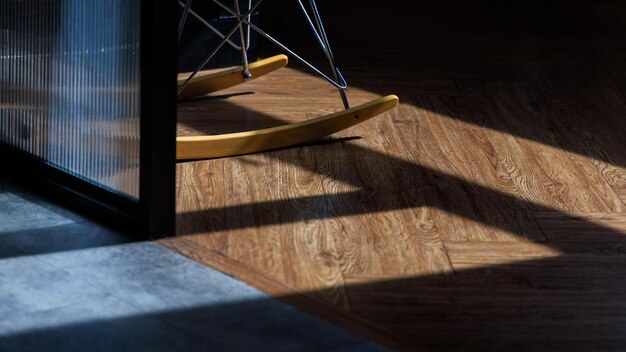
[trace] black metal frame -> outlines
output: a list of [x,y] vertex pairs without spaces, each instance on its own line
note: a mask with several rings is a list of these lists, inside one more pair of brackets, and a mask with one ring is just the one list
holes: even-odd
[[175,189],[176,137],[176,97],[177,83],[176,78],[177,36],[178,20],[176,15],[178,10],[177,4],[173,1],[141,0],[141,140],[140,203],[139,216],[140,226],[149,237],[157,238],[175,234]]
[[176,14],[178,9],[176,3],[172,1],[141,0],[141,49],[140,56],[141,78],[140,155],[140,182],[139,201],[114,193],[71,175],[47,164],[42,160],[7,145],[0,144],[0,161],[4,171],[1,175],[26,183],[43,195],[52,198],[93,218],[148,238],[159,238],[175,234],[175,177],[176,119],[176,44],[177,22]]

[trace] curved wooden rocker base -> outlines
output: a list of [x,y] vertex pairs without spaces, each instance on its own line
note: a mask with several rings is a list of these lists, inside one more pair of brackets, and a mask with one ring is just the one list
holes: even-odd
[[177,159],[180,160],[216,158],[261,152],[310,142],[356,125],[383,113],[395,107],[399,100],[394,94],[336,113],[301,122],[288,124],[280,126],[252,131],[215,135],[193,136],[183,136],[177,137]]
[[[243,66],[236,66],[238,67],[229,68],[215,73],[202,76],[197,76],[191,79],[187,86],[177,96],[178,100],[182,100],[222,90],[245,82],[243,75]],[[251,79],[257,78],[287,65],[289,58],[285,55],[281,54],[272,57],[254,62],[249,65],[249,71],[251,74]],[[178,85],[183,85],[186,79],[179,79]]]

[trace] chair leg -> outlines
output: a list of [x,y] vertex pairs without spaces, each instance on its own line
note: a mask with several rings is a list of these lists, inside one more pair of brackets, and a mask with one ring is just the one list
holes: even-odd
[[[309,0],[310,6],[313,12],[315,24],[319,32],[319,35],[324,45],[323,49],[328,60],[333,73],[333,75],[336,81],[340,81],[340,79],[345,82],[336,64],[334,56],[332,52],[331,46],[324,27],[321,18],[317,5],[315,0]],[[345,108],[349,110],[349,103],[345,92],[345,88],[339,88],[339,92],[343,103]]]
[[[248,55],[247,57],[248,44],[245,33],[243,20],[245,19],[249,20],[249,16],[248,18],[243,18],[238,20],[240,39],[240,43],[242,63],[243,70],[242,73],[244,81],[249,81],[252,77],[249,68]],[[242,15],[239,4],[239,0],[234,0],[235,10],[240,16]]]
[[185,22],[186,24],[187,17],[189,13],[192,1],[193,0],[187,0],[185,4],[181,18],[179,23],[178,34],[178,42],[180,42],[184,28]]
[[[252,29],[273,43],[338,88],[344,107],[342,111],[310,120],[269,128],[252,131],[215,135],[193,136],[182,136],[177,138],[177,159],[182,160],[216,158],[260,152],[307,143],[351,127],[383,113],[395,107],[398,103],[398,96],[391,95],[351,108],[345,93],[347,84],[337,65],[315,0],[309,0],[309,11],[300,0],[297,1],[324,53],[332,70],[331,78],[255,25],[250,20],[250,16],[263,0],[257,0],[253,6],[249,0],[247,12],[242,13],[238,0],[234,0],[235,4],[234,9],[225,5],[219,0],[211,0],[217,4],[237,18],[237,24],[226,35],[220,36],[222,40],[197,69],[187,78],[179,81],[178,99],[184,99],[231,87],[270,72],[287,64],[287,56],[280,55],[253,63],[248,63],[249,33]],[[207,75],[195,76],[220,49],[226,43],[233,45],[229,38],[239,30],[242,65]],[[188,0],[186,8],[192,1]]]

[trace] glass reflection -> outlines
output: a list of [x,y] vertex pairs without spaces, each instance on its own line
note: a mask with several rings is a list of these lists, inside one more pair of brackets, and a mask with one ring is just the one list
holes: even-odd
[[139,0],[0,0],[0,141],[40,158],[47,163],[99,186],[135,198],[139,196],[139,125],[140,103],[139,48]]

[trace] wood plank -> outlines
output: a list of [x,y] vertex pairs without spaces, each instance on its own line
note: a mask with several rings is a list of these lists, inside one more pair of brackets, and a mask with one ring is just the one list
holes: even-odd
[[157,243],[169,249],[177,252],[229,275],[243,282],[262,290],[268,294],[311,314],[318,316],[330,322],[347,328],[356,333],[372,339],[396,350],[404,350],[409,346],[416,351],[431,351],[429,347],[415,340],[411,339],[352,314],[348,314],[338,309],[334,305],[319,299],[318,295],[309,295],[305,292],[301,292],[283,281],[274,280],[254,268],[243,264],[219,253],[208,250],[205,246],[200,245],[186,238],[179,237],[160,240]]
[[563,255],[563,253],[545,244],[534,243],[530,242],[445,242],[445,246],[454,267],[456,271],[477,268],[527,261],[533,262],[538,259],[557,257]]
[[[445,242],[456,275],[436,275],[397,279],[381,276],[347,276],[348,290],[354,313],[419,340],[428,341],[440,350],[455,350],[467,345],[472,349],[496,350],[518,346],[539,346],[553,350],[564,350],[577,344],[584,350],[623,344],[626,338],[619,331],[623,325],[622,317],[626,310],[622,297],[625,289],[622,278],[626,273],[624,267],[626,260],[623,255],[582,255],[566,253],[543,244],[524,242]],[[602,340],[606,345],[597,343]]]
[[[225,238],[224,253],[235,260],[256,268],[270,277],[277,279],[304,290],[318,290],[324,298],[346,309],[348,304],[343,291],[342,276],[332,238],[326,235],[325,222],[317,218],[325,218],[315,214],[325,212],[326,205],[324,198],[312,198],[303,201],[301,195],[322,194],[319,175],[297,168],[275,158],[297,158],[301,164],[315,163],[309,151],[292,149],[267,155],[257,155],[230,159],[224,165],[224,174],[229,176],[221,179],[220,189],[224,190],[226,196],[221,203],[214,202],[209,206],[195,208],[191,213],[201,216],[205,214],[225,214],[223,228],[215,228],[215,224],[203,231],[187,236],[189,240],[212,249],[218,244],[212,237]],[[238,213],[228,212],[228,206],[252,203],[261,203],[273,201],[272,206],[252,207],[241,207]],[[247,226],[243,228],[238,227],[242,217],[247,219]]]
[[[623,326],[620,316],[626,311],[622,298],[623,288],[599,286],[594,290],[591,285],[582,287],[550,285],[555,281],[562,282],[562,270],[556,270],[533,281],[533,276],[543,269],[558,266],[558,260],[539,260],[534,266],[498,266],[478,272],[473,271],[452,277],[439,276],[380,281],[369,278],[369,285],[350,285],[348,289],[354,313],[418,340],[427,341],[439,350],[457,350],[468,346],[472,349],[500,350],[504,345],[515,350],[515,346],[541,346],[553,350],[565,350],[567,346],[578,343],[583,347],[598,346],[598,340],[615,346],[626,341],[620,330]],[[599,271],[593,271],[582,274],[587,278]],[[356,278],[360,283],[365,278]],[[601,302],[594,297],[602,297]]]
[[178,163],[176,173],[176,209],[177,213],[176,230],[178,234],[187,234],[191,235],[204,233],[211,234],[202,238],[209,248],[223,254],[228,250],[228,238],[226,234],[219,231],[226,225],[226,209],[216,208],[211,212],[199,212],[198,210],[212,208],[217,204],[224,204],[226,193],[221,183],[225,177],[225,168],[223,159]]
[[361,139],[339,144],[331,144],[318,148],[316,155],[323,180],[324,189],[330,204],[330,221],[338,250],[342,256],[342,269],[345,274],[357,273],[366,274],[385,274],[397,276],[412,275],[422,273],[443,272],[451,270],[437,231],[431,218],[409,164],[395,159],[398,150],[392,136],[388,133],[393,112],[337,136],[357,136]]
[[548,212],[546,213],[533,213],[550,242],[552,246],[560,250],[579,255],[593,254],[605,256],[614,255],[623,255],[626,251],[626,214],[622,213],[561,213]]
[[502,84],[494,83],[489,86],[488,95],[478,101],[482,103],[473,104],[473,113],[483,115],[475,120],[488,119],[491,125],[502,131],[511,131],[510,134],[498,133],[492,134],[491,141],[496,151],[504,160],[508,172],[518,188],[521,198],[543,207],[566,211],[595,212],[621,212],[626,210],[624,205],[594,166],[587,156],[559,148],[561,141],[575,136],[555,132],[554,119],[535,106],[537,98],[527,84]]
[[576,137],[564,139],[562,143],[565,147],[576,150],[590,157],[607,182],[622,200],[626,201],[626,152],[624,151],[622,134],[626,133],[623,123],[623,112],[626,107],[626,100],[623,93],[626,86],[617,78],[626,73],[626,65],[620,62],[623,53],[613,52],[603,54],[596,63],[591,64],[581,69],[577,75],[573,76],[562,70],[554,70],[551,74],[551,79],[544,81],[544,89],[552,93],[546,97],[546,109],[554,116],[553,121],[559,121],[560,125],[557,131],[563,131]]
[[[427,203],[434,208],[433,215],[436,224],[441,224],[443,240],[516,241],[524,238],[542,241],[543,237],[534,220],[529,214],[524,203],[517,200],[518,190],[492,145],[485,131],[477,127],[458,121],[458,114],[465,108],[461,101],[454,99],[425,97],[412,99],[411,103],[420,108],[408,108],[397,112],[399,119],[394,127],[401,144],[413,161],[413,169],[417,175]],[[516,223],[509,222],[510,218],[516,218]]]

